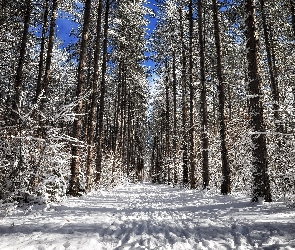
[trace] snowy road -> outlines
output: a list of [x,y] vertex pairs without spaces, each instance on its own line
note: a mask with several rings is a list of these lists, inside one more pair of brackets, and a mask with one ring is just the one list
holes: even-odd
[[79,198],[71,198],[60,204],[56,204],[41,210],[32,209],[25,214],[21,209],[0,219],[0,250],[13,249],[57,249],[108,249],[173,249],[177,250],[202,249],[212,249],[216,250],[227,249],[295,249],[295,210],[287,208],[281,203],[275,203],[260,205],[254,205],[249,202],[249,198],[233,196],[212,195],[201,192],[145,183],[117,188],[109,192],[104,191]]

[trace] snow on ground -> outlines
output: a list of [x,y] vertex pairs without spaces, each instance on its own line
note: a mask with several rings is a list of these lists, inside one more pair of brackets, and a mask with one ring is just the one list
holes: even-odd
[[60,204],[52,204],[40,209],[30,209],[26,211],[18,209],[10,214],[0,217],[0,249],[36,249],[40,250],[55,249],[94,249],[98,250],[107,249],[173,249],[177,250],[202,249],[212,249],[216,250],[227,249],[295,249],[295,208],[287,208],[283,203],[273,203],[258,205],[251,204],[247,197],[213,195],[205,192],[188,190],[161,185],[143,183],[119,187],[111,191],[102,191],[77,198],[70,198]]

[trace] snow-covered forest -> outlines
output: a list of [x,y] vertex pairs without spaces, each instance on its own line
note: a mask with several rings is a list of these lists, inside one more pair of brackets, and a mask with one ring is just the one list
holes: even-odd
[[[0,0],[0,238],[8,242],[0,242],[0,249],[88,249],[91,239],[72,244],[70,236],[62,245],[53,244],[53,234],[69,234],[95,238],[92,249],[223,249],[295,249],[295,83],[295,0],[85,0],[81,1],[39,0]],[[34,230],[40,231],[43,236],[25,238],[18,246],[14,245],[13,237],[25,234],[34,235]],[[80,221],[65,230],[65,222]],[[271,225],[272,213],[277,224]],[[52,222],[43,224],[46,218]]]

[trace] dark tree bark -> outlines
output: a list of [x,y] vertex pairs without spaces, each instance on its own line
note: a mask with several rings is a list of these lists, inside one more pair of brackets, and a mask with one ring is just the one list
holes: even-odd
[[127,113],[127,131],[127,145],[126,149],[127,163],[126,165],[127,169],[127,175],[128,177],[130,173],[131,157],[131,153],[130,155],[131,149],[131,111],[130,113],[131,107],[130,98],[130,94],[128,94],[128,98]]
[[198,31],[200,51],[199,50],[200,62],[200,73],[201,91],[200,102],[201,124],[201,130],[202,152],[202,169],[203,187],[205,190],[209,185],[209,176],[208,153],[208,137],[207,133],[208,121],[207,102],[206,97],[206,90],[205,67],[205,58],[204,45],[203,22],[203,11],[202,0],[198,0]]
[[171,155],[170,148],[170,114],[169,95],[169,74],[168,65],[166,64],[166,77],[165,96],[166,103],[165,120],[165,125],[166,129],[165,133],[166,137],[165,139],[166,155],[166,159],[168,159],[167,165],[168,164],[167,168],[167,172],[168,178],[167,177],[168,184],[171,184],[171,177],[170,160]]
[[[88,58],[85,68],[86,75],[85,80],[83,85],[83,89],[90,89],[92,92],[92,81],[94,73],[92,69],[93,69],[94,59],[93,46],[89,46],[89,49],[87,49],[87,53],[86,58]],[[89,130],[89,126],[91,109],[91,103],[92,93],[91,91],[90,98],[86,100],[85,101],[83,105],[83,111],[81,111],[85,114],[82,119],[82,129],[83,133],[81,135],[81,141],[86,141],[84,142],[88,143]],[[87,150],[87,156],[88,158],[88,148]],[[87,158],[86,159],[86,166],[87,164]],[[87,165],[86,167],[86,173],[87,171]]]
[[267,170],[268,170],[267,153],[266,143],[265,126],[263,116],[261,81],[258,62],[258,38],[256,34],[256,23],[254,11],[254,4],[253,0],[245,0],[245,22],[246,28],[245,33],[247,41],[246,47],[247,51],[248,73],[248,86],[250,106],[249,105],[250,121],[252,129],[252,133],[251,137],[253,145],[252,152],[253,178],[254,180],[252,194],[252,201],[257,202],[260,197],[264,197],[265,201],[271,201],[270,186]]
[[290,0],[290,6],[291,14],[291,18],[293,33],[293,40],[295,37],[295,4],[294,0]]
[[28,33],[30,21],[30,17],[32,8],[32,5],[31,0],[26,0],[26,5],[25,3],[26,8],[24,20],[24,24],[22,37],[21,41],[19,58],[16,73],[14,85],[15,95],[14,93],[14,98],[12,106],[12,110],[13,110],[12,116],[14,120],[14,123],[16,123],[19,117],[18,112],[19,114],[20,104],[20,99],[22,90],[22,86],[23,70],[26,51],[28,37]]
[[122,69],[121,62],[119,62],[118,76],[117,91],[116,95],[117,94],[115,102],[115,111],[113,123],[113,127],[112,144],[112,150],[114,153],[117,158],[118,149],[119,145],[119,127],[120,121],[122,118],[121,116],[120,118],[121,110],[121,106],[122,100],[121,102],[122,96]]
[[121,118],[120,135],[119,145],[120,149],[120,156],[122,159],[125,154],[125,149],[126,125],[126,111],[127,93],[126,74],[126,70],[124,62],[124,59],[122,62],[121,68],[122,66],[121,72],[122,70],[121,77],[122,90],[121,107],[121,115],[120,113]]
[[127,96],[128,98],[127,91],[127,79],[126,66],[124,60],[122,63],[122,94],[121,113],[122,121],[120,133],[120,157],[123,158],[126,154],[126,141],[127,121]]
[[172,66],[173,87],[173,151],[174,169],[174,184],[177,184],[178,182],[178,170],[176,165],[177,149],[177,137],[178,133],[177,128],[177,87],[176,72],[175,51],[173,51]]
[[[164,170],[163,165],[163,157],[164,159],[163,150],[164,145],[163,140],[163,127],[164,129],[163,119],[161,119],[160,128],[160,139],[159,137],[158,142],[157,147],[158,145],[157,152],[158,172],[157,170],[158,174],[157,179],[158,183],[163,183],[164,177],[165,179],[165,174],[163,170]],[[161,116],[164,116],[163,110],[160,112],[162,112]]]
[[2,28],[5,23],[7,20],[7,5],[8,5],[7,1],[1,1],[0,4],[0,24],[1,32],[3,32]]
[[232,104],[233,106],[232,101],[232,89],[229,83],[227,86],[228,101],[227,105],[228,109],[228,120],[231,121],[232,119]]
[[213,14],[214,30],[215,42],[217,58],[217,66],[216,71],[217,69],[218,87],[217,85],[218,91],[218,95],[219,103],[218,107],[219,113],[219,128],[221,147],[222,169],[222,177],[221,190],[221,194],[226,194],[230,193],[231,189],[230,175],[230,171],[228,159],[228,151],[226,141],[226,128],[224,111],[225,103],[225,84],[223,79],[222,64],[222,57],[220,37],[220,33],[218,15],[218,10],[216,0],[212,0]]
[[[78,68],[78,75],[76,93],[76,98],[81,98],[81,93],[82,93],[83,89],[83,84],[85,79],[85,75],[84,71],[86,63],[86,52],[88,37],[88,31],[90,20],[91,0],[86,0],[85,3],[83,22],[82,36],[80,52],[80,56]],[[80,191],[79,176],[79,145],[72,145],[71,177],[70,177],[68,193],[73,196],[78,196]],[[77,115],[73,125],[73,137],[79,140],[81,135],[82,121],[80,114],[81,114],[83,105],[82,100],[80,99],[76,107],[75,112]]]
[[274,58],[272,54],[271,47],[269,29],[266,18],[264,6],[264,0],[260,0],[260,6],[262,21],[263,34],[264,34],[265,49],[267,54],[267,58],[269,73],[271,85],[271,90],[273,102],[273,109],[275,122],[276,130],[279,134],[283,132],[283,128],[281,124],[281,121],[279,111],[280,106],[279,103],[280,102],[279,97],[279,91],[277,79],[275,72],[276,67]]
[[193,75],[193,13],[192,0],[190,0],[189,3],[189,73],[189,84],[190,106],[190,116],[189,127],[190,125],[189,132],[189,141],[190,141],[189,145],[190,145],[189,151],[190,157],[190,185],[192,189],[196,188],[195,170],[195,166],[194,139],[194,134],[195,130],[194,125],[194,96]]
[[48,23],[49,5],[49,0],[46,0],[43,17],[43,23],[41,39],[40,52],[39,62],[38,67],[38,75],[36,87],[35,103],[37,103],[38,99],[41,94],[42,88],[42,79],[44,63],[45,44],[46,39],[46,35],[48,27]]
[[183,163],[183,184],[186,185],[189,183],[188,163],[188,159],[187,138],[187,133],[186,129],[187,129],[186,125],[187,119],[187,107],[186,94],[187,90],[186,65],[187,67],[186,58],[186,51],[184,37],[183,17],[182,10],[183,9],[179,8],[180,20],[180,35],[181,39],[182,61],[182,73],[181,75],[182,89],[182,139]]
[[[58,5],[57,0],[53,0],[52,3],[50,18],[50,24],[48,41],[48,45],[46,58],[45,65],[45,71],[43,79],[43,85],[41,82],[40,86],[42,90],[43,87],[44,93],[44,97],[46,98],[41,99],[40,108],[42,111],[44,108],[45,103],[48,96],[48,91],[50,78],[51,64],[53,53],[53,49],[55,36],[54,31],[55,33],[56,14],[57,8]],[[39,126],[39,137],[43,137],[45,133],[44,127],[44,123],[47,121],[43,121],[41,115],[38,116]],[[43,66],[41,66],[38,70],[43,71]],[[41,92],[40,93],[38,88],[37,90],[40,96]],[[38,73],[42,74],[42,72]],[[39,77],[38,75],[38,79],[39,81]]]
[[99,61],[101,45],[100,40],[101,26],[102,4],[102,0],[100,0],[98,6],[97,12],[96,35],[96,40],[94,56],[94,74],[91,87],[92,91],[90,108],[88,126],[88,151],[86,165],[86,184],[88,192],[91,188],[92,166],[93,159],[94,139],[96,116],[97,111],[96,111],[98,92],[99,69]]
[[57,0],[53,0],[52,5],[51,15],[50,26],[49,36],[47,53],[45,69],[45,73],[44,77],[43,82],[44,93],[46,98],[48,97],[48,91],[50,76],[50,72],[52,56],[53,52],[54,40],[55,36],[54,35],[55,30],[56,14],[57,7],[58,5]]
[[109,14],[110,0],[106,0],[105,14],[104,19],[104,36],[103,47],[103,51],[102,74],[101,80],[100,95],[99,105],[98,120],[98,136],[97,134],[98,140],[97,150],[96,169],[96,180],[97,184],[100,180],[101,176],[102,165],[101,167],[102,159],[102,153],[103,147],[102,149],[103,137],[103,125],[104,125],[103,121],[105,104],[106,80],[107,58],[108,33],[109,23],[108,25],[109,18]]
[[159,145],[159,139],[156,135],[153,141],[152,158],[152,181],[155,183],[160,183],[161,169],[159,160],[160,156]]

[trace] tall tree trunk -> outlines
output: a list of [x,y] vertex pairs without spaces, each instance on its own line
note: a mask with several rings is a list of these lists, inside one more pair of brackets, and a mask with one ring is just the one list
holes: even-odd
[[50,26],[49,36],[47,53],[45,69],[45,73],[43,82],[44,92],[46,99],[48,96],[48,91],[50,76],[50,72],[52,56],[53,52],[54,40],[55,36],[54,35],[55,30],[56,14],[57,7],[58,5],[57,0],[53,0],[52,5],[51,15]]
[[189,183],[188,168],[188,162],[187,141],[187,133],[186,129],[187,129],[186,125],[187,119],[187,106],[186,99],[187,85],[186,80],[187,82],[186,73],[186,60],[184,36],[183,17],[182,10],[183,9],[179,8],[180,20],[180,34],[181,38],[182,56],[182,72],[181,76],[182,86],[182,138],[183,162],[183,184],[186,185]]
[[[160,126],[160,135],[158,147],[158,170],[158,183],[164,183],[166,175],[163,164],[164,154],[163,155],[164,149],[163,151],[164,147],[163,137],[164,131],[164,123],[163,119],[161,119]],[[164,113],[162,110],[161,116],[164,117]]]
[[119,158],[120,156],[120,148],[121,128],[123,117],[121,116],[122,110],[123,89],[123,78],[122,67],[121,58],[118,67],[118,82],[117,86],[116,109],[114,119],[115,132],[115,136],[114,140],[115,140],[114,150],[118,156]]
[[270,42],[269,31],[266,18],[264,6],[264,0],[260,0],[260,6],[262,21],[263,30],[265,45],[265,47],[267,55],[267,59],[269,71],[271,86],[271,90],[273,102],[273,109],[275,122],[276,130],[277,132],[281,133],[283,132],[283,128],[282,128],[280,116],[279,111],[279,90],[278,86],[277,77],[275,74],[275,70],[276,66],[271,51],[271,46]]
[[293,33],[293,40],[295,37],[295,2],[294,0],[290,0],[291,17],[291,18]]
[[122,77],[121,66],[119,66],[118,78],[116,98],[115,97],[114,112],[113,127],[112,146],[112,150],[116,156],[118,151],[119,135],[119,126],[120,114],[121,110],[120,109],[121,105],[122,91],[121,93],[122,87],[122,80],[121,82]]
[[202,0],[198,0],[198,31],[200,51],[199,50],[200,62],[200,73],[201,91],[200,102],[201,124],[201,130],[202,152],[202,169],[203,187],[205,190],[209,185],[209,176],[208,153],[208,133],[207,135],[208,123],[207,105],[206,94],[206,90],[205,67],[205,57],[204,46],[203,23],[203,11]]
[[268,175],[267,171],[268,169],[266,141],[265,126],[263,116],[262,94],[261,87],[261,81],[258,63],[258,41],[253,0],[245,0],[245,22],[246,28],[245,33],[247,41],[246,47],[247,51],[248,71],[248,84],[250,104],[249,110],[250,116],[250,121],[252,129],[252,133],[251,137],[253,145],[252,151],[253,179],[254,179],[252,195],[252,201],[257,202],[260,197],[264,197],[265,201],[271,201],[270,187]]
[[[44,96],[46,97],[41,100],[41,102],[40,109],[43,111],[46,100],[48,97],[48,90],[50,78],[51,63],[53,54],[53,50],[55,35],[54,33],[55,31],[56,13],[58,4],[57,0],[53,0],[52,3],[50,19],[50,25],[48,43],[47,53],[45,65],[45,71],[43,81]],[[40,114],[38,117],[40,130],[39,131],[39,136],[43,137],[45,133],[44,126],[44,120],[43,122]]]
[[[91,109],[91,103],[92,93],[91,91],[90,98],[84,101],[82,113],[86,114],[82,117],[82,128],[81,128],[83,132],[80,139],[81,141],[85,141],[85,143],[88,143],[89,130],[89,126],[90,118],[89,120]],[[93,55],[94,55],[93,50],[93,46],[89,46],[89,49],[87,49],[86,59],[88,57],[87,66],[85,66],[86,78],[83,84],[83,89],[90,89],[92,92],[92,81],[94,73],[92,69],[94,60]],[[87,158],[86,159],[86,166],[87,164]],[[87,155],[88,157],[88,149],[87,151]],[[86,167],[86,173],[87,171],[87,165]]]
[[121,118],[120,137],[120,144],[119,142],[120,150],[120,156],[123,160],[125,153],[125,145],[126,139],[125,141],[126,133],[126,108],[127,94],[126,75],[126,71],[124,63],[124,60],[122,63],[122,89],[121,108],[121,115],[120,113]]
[[178,170],[176,165],[177,149],[177,133],[178,135],[177,126],[177,88],[176,83],[177,85],[176,74],[176,64],[175,60],[176,54],[175,56],[175,51],[173,51],[173,57],[172,68],[173,86],[173,151],[174,177],[174,184],[177,184],[178,182]]
[[190,144],[189,142],[190,148],[189,150],[190,154],[190,185],[192,189],[196,188],[195,169],[195,155],[194,150],[195,152],[194,143],[194,134],[195,130],[194,125],[194,96],[193,75],[193,13],[192,0],[190,0],[189,3],[189,81],[190,103],[190,120],[189,124],[190,128],[189,130]]
[[13,112],[12,116],[14,120],[14,124],[16,122],[19,117],[20,105],[20,100],[22,89],[23,68],[24,64],[25,57],[27,44],[30,19],[31,9],[32,11],[32,5],[31,0],[26,0],[26,10],[24,20],[24,24],[22,38],[20,48],[20,52],[17,69],[15,78],[14,87],[15,92],[12,107]]
[[91,188],[91,185],[92,169],[94,142],[95,123],[96,119],[96,112],[98,91],[99,69],[99,61],[101,45],[100,40],[101,26],[102,4],[102,0],[100,0],[98,6],[97,12],[96,35],[96,40],[94,56],[94,74],[91,87],[92,89],[91,101],[90,108],[88,126],[88,151],[86,165],[86,184],[88,192]]
[[[80,58],[78,68],[78,75],[76,93],[77,98],[81,98],[81,93],[82,93],[83,89],[83,84],[85,79],[85,75],[84,71],[86,63],[86,53],[88,37],[88,31],[90,20],[91,0],[86,0],[85,3],[84,15],[83,19],[84,19],[82,32],[82,36],[80,52]],[[73,196],[78,196],[80,191],[79,176],[79,156],[80,154],[79,149],[79,145],[72,145],[72,151],[71,174],[68,193]],[[74,122],[73,127],[73,137],[79,140],[81,135],[82,122],[81,115],[83,104],[81,99],[80,99],[76,107],[75,112],[77,116]]]
[[153,163],[154,168],[153,175],[153,182],[155,183],[160,182],[160,177],[159,160],[159,140],[158,136],[155,136],[153,144],[153,159],[154,165]]
[[0,21],[1,33],[4,29],[2,31],[2,28],[7,20],[6,15],[7,17],[7,9],[8,1],[1,1],[0,4]]
[[44,12],[43,17],[43,23],[41,39],[40,52],[38,68],[38,75],[36,87],[35,103],[37,103],[39,97],[40,97],[42,89],[42,78],[44,63],[44,58],[45,46],[46,36],[48,25],[49,4],[49,0],[46,0]]
[[228,106],[227,104],[228,110],[228,120],[231,121],[232,119],[232,89],[230,85],[232,83],[228,83],[227,87],[228,99]]
[[130,96],[128,93],[128,99],[129,101],[127,107],[127,125],[126,123],[127,129],[127,141],[126,146],[127,144],[126,151],[127,151],[126,154],[127,159],[126,160],[126,165],[127,175],[129,178],[130,170],[130,158],[131,158],[130,154],[130,150],[131,134],[131,128],[130,130],[131,123],[130,106]]
[[101,83],[100,94],[99,106],[98,121],[98,142],[97,149],[96,170],[96,180],[97,184],[100,180],[101,176],[102,165],[101,167],[102,159],[102,154],[103,132],[103,122],[105,103],[105,95],[106,89],[105,91],[106,80],[107,58],[108,33],[109,23],[108,25],[109,17],[109,10],[110,0],[106,0],[105,14],[104,19],[104,31],[103,52],[102,73]]
[[[119,151],[118,153],[119,141],[119,123],[121,109],[120,111],[121,104],[122,92],[121,93],[122,87],[122,71],[121,62],[120,62],[118,72],[117,91],[114,103],[114,114],[112,127],[111,132],[111,150],[113,153],[113,161],[112,174],[116,173],[116,168],[118,168],[117,160],[120,156]],[[112,182],[114,182],[116,177],[117,176],[113,176]]]
[[122,121],[121,130],[120,135],[121,133],[120,144],[121,142],[120,150],[120,154],[121,158],[124,158],[126,154],[126,146],[127,142],[126,141],[127,123],[127,96],[128,98],[127,91],[127,79],[126,66],[124,61],[122,64],[122,88],[122,102],[121,113]]
[[167,177],[168,184],[171,184],[171,178],[170,159],[171,156],[170,151],[170,114],[169,95],[169,73],[168,66],[166,63],[166,84],[165,89],[166,109],[165,116],[166,114],[165,123],[166,130],[165,132],[166,136],[165,140],[166,140],[165,144],[166,150],[167,168],[168,179]]
[[216,49],[217,59],[217,69],[218,87],[217,85],[218,91],[218,95],[219,103],[218,107],[219,113],[219,129],[221,145],[222,170],[221,194],[226,194],[230,193],[231,189],[230,175],[230,171],[228,159],[228,151],[226,143],[226,130],[224,110],[225,102],[225,84],[223,79],[222,64],[222,57],[220,37],[220,33],[218,15],[218,10],[216,0],[212,0],[213,13],[214,31]]

